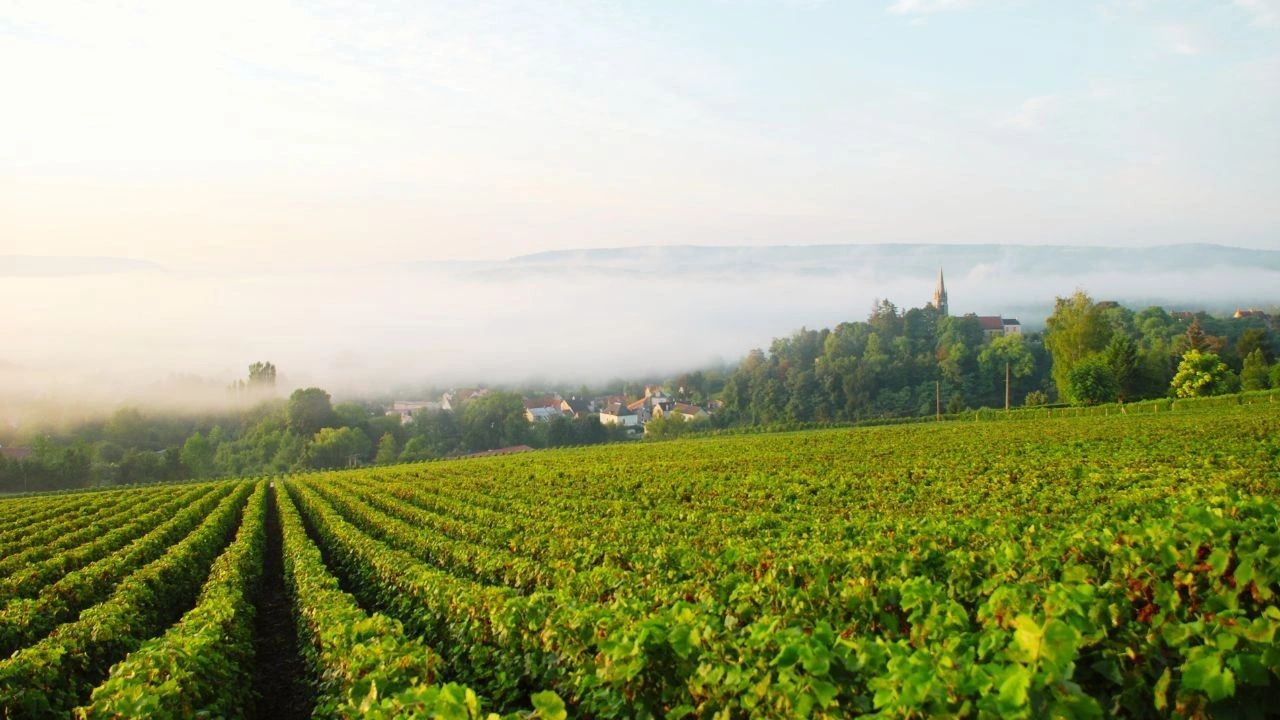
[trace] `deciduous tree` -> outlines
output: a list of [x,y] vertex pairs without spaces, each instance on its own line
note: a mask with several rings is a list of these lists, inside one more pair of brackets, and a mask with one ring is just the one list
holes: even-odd
[[207,477],[212,474],[214,466],[214,457],[215,447],[201,433],[197,432],[186,439],[180,452],[180,460],[190,473],[192,477],[200,478]]
[[1230,391],[1232,375],[1227,365],[1214,353],[1204,353],[1191,348],[1183,356],[1171,384],[1172,390],[1177,397],[1196,397],[1223,394]]
[[304,437],[311,437],[322,428],[332,426],[336,420],[329,393],[319,388],[296,389],[289,398],[286,410],[289,427],[296,433]]
[[397,461],[399,453],[395,438],[391,433],[384,433],[380,439],[374,461],[377,464],[391,464]]
[[1262,348],[1257,347],[1245,357],[1240,377],[1242,389],[1246,391],[1253,391],[1266,389],[1270,383],[1270,370],[1264,354]]
[[1034,369],[1034,360],[1032,354],[1020,335],[1005,335],[996,338],[984,348],[979,355],[979,362],[989,375],[997,369],[1004,375],[1005,409],[1009,410],[1011,402],[1011,377],[1021,378],[1031,374]]
[[1067,376],[1067,384],[1069,396],[1075,404],[1090,405],[1112,402],[1117,398],[1118,386],[1115,375],[1110,365],[1102,355],[1094,355],[1076,363]]
[[[1045,343],[1052,357],[1053,364],[1052,375],[1060,396],[1068,401],[1077,402],[1082,400],[1072,395],[1070,376],[1075,367],[1094,354],[1102,351],[1111,339],[1112,329],[1103,312],[1085,292],[1078,291],[1069,298],[1057,298],[1054,312],[1046,321]],[[1096,370],[1089,371],[1096,374]]]

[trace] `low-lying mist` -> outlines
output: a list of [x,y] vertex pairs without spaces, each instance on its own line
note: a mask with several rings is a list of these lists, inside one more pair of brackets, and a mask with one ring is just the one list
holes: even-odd
[[453,384],[522,382],[535,379],[576,385],[729,362],[801,326],[820,327],[865,318],[876,298],[887,298],[905,309],[931,300],[938,265],[944,266],[952,313],[1004,314],[1033,329],[1042,326],[1055,297],[1082,288],[1096,299],[1212,310],[1276,302],[1280,278],[1280,253],[1197,246],[1172,262],[1162,249],[1056,248],[1000,248],[996,246],[834,246],[821,248],[657,248],[548,254],[495,263],[413,263],[349,269],[231,273],[127,266],[97,273],[82,261],[63,273],[56,259],[45,262],[43,272],[0,273],[0,301],[8,310],[6,340],[0,347],[0,418],[13,423],[33,403],[73,417],[127,402],[190,411],[226,406],[226,384],[244,376],[248,363],[268,359],[280,369],[280,391],[315,384],[347,398]]

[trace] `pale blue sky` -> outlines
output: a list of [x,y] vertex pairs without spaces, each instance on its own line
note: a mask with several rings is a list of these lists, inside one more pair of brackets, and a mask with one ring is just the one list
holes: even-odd
[[1037,2],[958,0],[527,3],[291,3],[278,0],[148,4],[108,8],[102,3],[0,1],[0,84],[6,92],[0,127],[0,253],[133,256],[179,267],[356,263],[408,259],[493,258],[558,248],[687,243],[974,242],[1124,244],[1212,242],[1280,250],[1280,0]]

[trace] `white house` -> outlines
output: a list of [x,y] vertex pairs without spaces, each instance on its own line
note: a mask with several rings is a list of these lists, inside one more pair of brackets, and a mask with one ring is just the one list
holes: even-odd
[[625,427],[637,427],[640,423],[640,419],[636,412],[623,403],[611,403],[602,410],[599,415],[599,421],[603,424],[619,425]]
[[976,316],[983,332],[983,340],[988,341],[1004,335],[1021,334],[1021,326],[1018,320],[999,316]]

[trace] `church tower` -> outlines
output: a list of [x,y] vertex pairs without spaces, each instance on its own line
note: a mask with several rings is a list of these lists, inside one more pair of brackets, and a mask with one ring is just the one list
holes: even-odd
[[942,316],[948,316],[948,300],[944,282],[943,272],[940,267],[938,280],[933,299],[933,304]]

